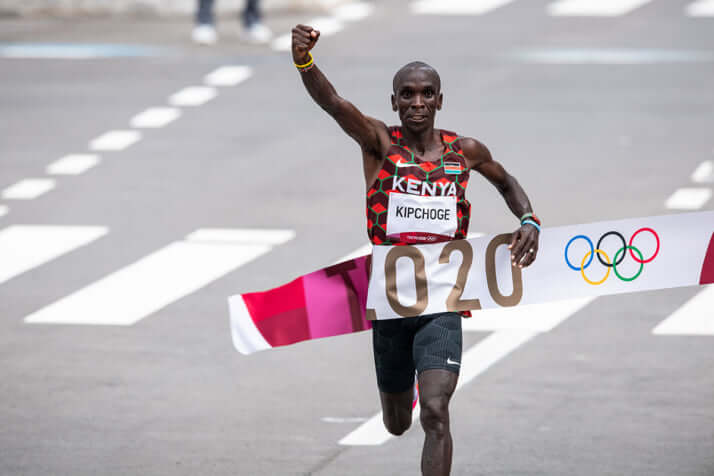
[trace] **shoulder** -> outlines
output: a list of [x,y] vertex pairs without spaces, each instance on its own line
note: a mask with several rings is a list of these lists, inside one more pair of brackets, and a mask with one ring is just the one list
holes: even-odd
[[474,165],[477,165],[481,163],[491,161],[492,157],[490,152],[486,145],[476,139],[468,137],[461,137],[459,140],[459,144],[466,159]]

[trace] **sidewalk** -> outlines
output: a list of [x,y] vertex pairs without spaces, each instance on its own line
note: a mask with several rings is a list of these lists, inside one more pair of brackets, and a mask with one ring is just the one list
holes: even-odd
[[[103,45],[138,45],[163,49],[168,54],[207,56],[220,56],[269,55],[280,54],[267,45],[252,45],[241,41],[240,37],[241,27],[236,14],[223,14],[218,17],[217,25],[219,40],[217,44],[209,47],[197,45],[191,41],[191,31],[194,23],[190,17],[150,18],[132,18],[123,16],[109,17],[49,18],[0,18],[0,44],[37,44],[60,45],[66,44]],[[272,29],[276,37],[288,33],[295,24],[308,21],[319,14],[304,12],[294,12],[284,10],[273,12],[265,16],[264,20],[268,27]]]
[[[0,0],[0,17],[65,17],[74,18],[86,16],[114,16],[118,15],[142,18],[149,18],[177,16],[191,16],[196,8],[196,0]],[[348,2],[350,0],[262,0],[262,9],[268,13],[280,11],[305,12],[325,12],[334,7]],[[245,0],[217,0],[215,7],[218,14],[233,14],[242,8]]]

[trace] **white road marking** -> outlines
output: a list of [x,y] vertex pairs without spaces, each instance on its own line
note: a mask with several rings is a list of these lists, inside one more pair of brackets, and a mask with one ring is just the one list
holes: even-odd
[[34,43],[15,43],[0,45],[0,56],[8,58],[39,59],[67,59],[71,60],[116,57],[141,57],[156,56],[162,53],[161,49],[148,47],[125,45],[93,44]]
[[[321,36],[330,36],[340,31],[344,28],[344,24],[336,18],[330,17],[317,17],[306,23],[320,32]],[[292,34],[288,33],[275,38],[271,43],[272,48],[277,51],[289,51],[291,47]]]
[[665,202],[665,207],[669,209],[684,210],[694,210],[702,208],[707,201],[711,198],[712,194],[711,189],[705,188],[680,188],[673,193]]
[[98,164],[100,160],[99,156],[94,154],[71,154],[62,157],[46,167],[46,172],[51,175],[78,175],[84,172]]
[[[535,332],[513,330],[495,332],[482,340],[463,354],[461,362],[461,371],[456,390],[461,388],[511,352],[535,336]],[[351,432],[339,441],[340,445],[354,446],[369,445],[381,445],[393,437],[387,432],[382,421],[382,413],[380,412]],[[418,420],[420,407],[418,405],[414,410],[412,416],[414,421]]]
[[685,303],[667,318],[654,328],[652,333],[658,335],[714,335],[714,285],[707,285],[699,293]]
[[209,86],[216,87],[226,87],[235,86],[246,80],[252,76],[252,67],[239,65],[241,66],[223,66],[218,68],[204,77],[204,83]]
[[276,246],[287,242],[291,240],[296,236],[294,230],[266,229],[234,229],[212,228],[204,228],[193,232],[186,236],[185,240],[193,242],[248,244],[259,244]]
[[583,16],[610,17],[623,15],[650,2],[652,0],[559,0],[548,5],[547,9],[549,14],[553,16]]
[[88,50],[68,48],[61,45],[52,46],[48,45],[39,48],[29,45],[12,45],[8,46],[4,46],[0,48],[0,56],[8,58],[27,59],[91,59],[100,57],[95,51]]
[[691,177],[691,180],[696,183],[710,183],[714,182],[714,161],[704,161],[696,168]]
[[16,200],[27,200],[34,199],[42,195],[55,188],[56,183],[54,179],[34,178],[30,178],[21,180],[3,190],[2,194],[2,198]]
[[687,5],[685,10],[687,15],[693,17],[709,17],[714,16],[714,0],[699,0]]
[[8,207],[4,205],[0,205],[0,217],[1,217],[5,215],[9,212],[9,207]]
[[106,234],[109,230],[104,227],[75,226],[12,225],[0,231],[0,284],[16,276],[95,240]]
[[285,34],[279,36],[272,40],[271,44],[271,48],[276,51],[289,51],[291,48],[291,44],[292,38],[291,34]]
[[333,264],[336,264],[366,255],[371,254],[372,250],[372,243],[366,243],[349,253],[335,261]]
[[327,423],[359,423],[363,422],[368,419],[364,417],[324,417],[320,420]]
[[596,298],[583,298],[570,300],[539,304],[518,306],[510,308],[489,309],[472,312],[473,317],[462,320],[462,327],[464,331],[474,331],[521,330],[537,332],[547,332],[592,302]]
[[702,50],[641,49],[613,48],[606,49],[590,48],[546,48],[544,49],[532,49],[518,50],[508,54],[512,58],[531,63],[556,64],[601,64],[630,65],[670,63],[708,63],[714,61],[714,53]]
[[411,11],[415,14],[446,15],[482,15],[512,2],[514,0],[419,0],[410,4]]
[[178,108],[158,107],[149,108],[133,117],[130,122],[131,127],[136,128],[161,128],[172,122],[180,117],[181,112]]
[[141,139],[141,132],[130,130],[112,130],[90,141],[89,146],[90,150],[95,151],[119,151],[127,148],[137,142]]
[[374,11],[374,7],[371,3],[361,2],[353,2],[336,7],[331,13],[338,19],[342,21],[359,21],[369,16]]
[[[211,229],[197,231],[187,236],[185,240],[172,243],[56,302],[26,317],[24,322],[31,323],[109,325],[129,326],[177,300],[196,291],[211,282],[270,251],[275,240],[275,232],[282,234],[281,243],[293,232],[284,230],[271,230],[267,232],[246,230],[220,230]],[[231,232],[240,236],[235,243],[227,239]]]
[[214,87],[206,86],[190,86],[192,87],[187,87],[171,95],[168,100],[171,105],[179,107],[183,107],[200,106],[213,99],[217,96],[217,92]]

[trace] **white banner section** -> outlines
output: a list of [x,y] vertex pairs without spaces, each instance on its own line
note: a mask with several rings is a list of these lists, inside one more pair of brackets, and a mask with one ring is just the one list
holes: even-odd
[[576,298],[706,284],[714,281],[714,211],[630,219],[542,229],[536,261],[531,266],[522,269],[511,265],[509,248],[511,234],[491,235],[473,239],[422,245],[373,247],[372,268],[367,301],[367,316],[371,319],[392,319],[448,311],[474,310],[530,304]]

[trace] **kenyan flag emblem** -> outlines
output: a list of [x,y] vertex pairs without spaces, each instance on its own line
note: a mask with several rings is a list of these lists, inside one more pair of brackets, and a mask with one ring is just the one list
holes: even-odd
[[446,174],[453,174],[457,175],[462,173],[463,168],[459,162],[444,162],[444,170]]

